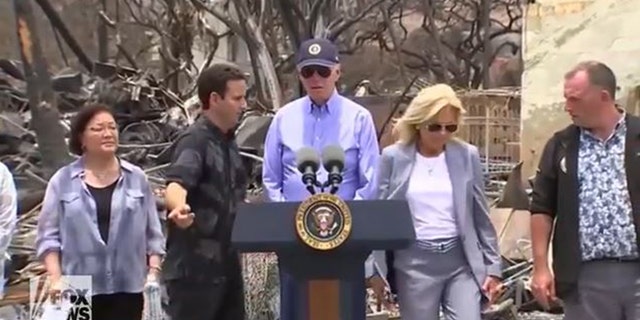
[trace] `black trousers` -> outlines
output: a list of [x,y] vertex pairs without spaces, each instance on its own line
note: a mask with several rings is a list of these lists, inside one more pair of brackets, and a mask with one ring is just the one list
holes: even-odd
[[228,272],[227,276],[224,281],[214,282],[216,283],[192,280],[187,278],[181,279],[170,280],[165,283],[169,300],[167,311],[171,319],[182,320],[245,320],[245,312],[243,282],[240,266],[232,272]]
[[116,293],[114,294],[107,294],[95,295],[91,297],[92,320],[141,320],[143,312],[144,302],[143,293]]

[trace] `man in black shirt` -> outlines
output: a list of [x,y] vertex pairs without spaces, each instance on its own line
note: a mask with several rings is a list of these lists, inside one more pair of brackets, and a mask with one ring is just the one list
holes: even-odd
[[168,219],[167,252],[163,266],[163,274],[169,298],[168,313],[173,320],[244,320],[244,295],[239,254],[230,248],[231,231],[238,201],[244,200],[247,180],[241,158],[232,133],[245,106],[246,80],[244,75],[238,68],[225,64],[217,64],[203,71],[197,81],[199,98],[202,105],[201,115],[196,122],[181,135],[175,145],[172,162],[166,177],[167,182],[166,201],[169,212]]

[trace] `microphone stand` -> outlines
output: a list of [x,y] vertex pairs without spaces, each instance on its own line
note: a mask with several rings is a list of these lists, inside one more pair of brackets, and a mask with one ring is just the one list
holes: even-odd
[[315,186],[310,184],[306,186],[306,189],[311,193],[309,194],[313,195],[317,192],[316,191],[314,187]]
[[330,187],[329,194],[336,194],[342,181],[342,176],[338,174],[330,174],[327,180],[323,183],[316,179],[312,182],[307,183],[305,180],[306,189],[313,195],[317,193],[315,188],[319,188],[321,193],[324,193],[326,188]]
[[306,188],[311,195],[314,195],[316,192],[314,186],[317,186],[318,183],[317,178],[315,171],[310,168],[306,168],[304,172],[302,172],[302,182],[305,184]]
[[325,188],[330,187],[330,194],[336,194],[342,181],[342,176],[338,174],[331,174],[327,180],[325,182],[322,187],[323,193]]

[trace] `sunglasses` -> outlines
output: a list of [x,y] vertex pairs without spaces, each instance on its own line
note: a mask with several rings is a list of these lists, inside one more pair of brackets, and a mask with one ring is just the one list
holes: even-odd
[[301,68],[300,73],[303,78],[309,78],[313,76],[316,72],[320,77],[324,78],[328,78],[331,74],[331,70],[329,67],[321,66],[306,66],[306,67]]
[[423,126],[430,132],[440,132],[444,129],[445,130],[449,133],[453,133],[457,131],[458,129],[458,125],[456,124],[443,125],[441,124],[427,124]]

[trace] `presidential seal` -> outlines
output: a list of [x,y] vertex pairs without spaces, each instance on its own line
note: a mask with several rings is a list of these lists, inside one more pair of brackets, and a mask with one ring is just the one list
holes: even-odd
[[296,231],[301,240],[310,247],[319,250],[330,250],[338,247],[346,241],[350,234],[352,226],[352,218],[350,210],[345,202],[337,196],[330,194],[320,193],[311,196],[301,203],[295,215],[295,221]]

